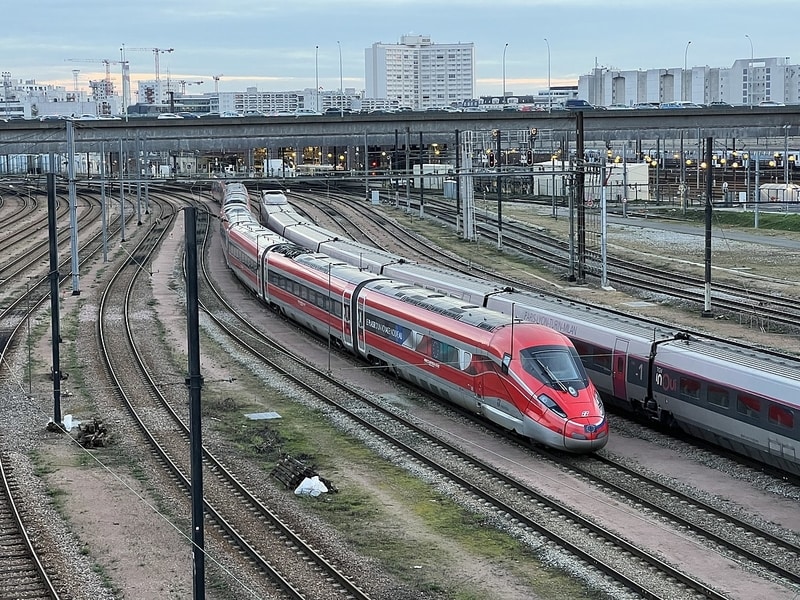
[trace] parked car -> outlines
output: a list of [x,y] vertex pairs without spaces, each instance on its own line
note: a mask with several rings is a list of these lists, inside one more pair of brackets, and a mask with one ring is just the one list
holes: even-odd
[[182,117],[177,114],[164,112],[166,113],[160,113],[157,117],[157,119],[180,119],[184,118]]
[[702,106],[696,103],[689,101],[674,101],[660,104],[660,109],[681,109],[698,108],[702,108]]
[[345,108],[329,107],[324,113],[325,116],[331,116],[350,115],[354,112],[349,108]]
[[179,114],[177,115],[185,119],[196,119],[200,118],[200,115],[190,112],[181,112],[176,114]]
[[634,107],[624,104],[612,104],[607,107],[606,106],[607,110],[632,110],[633,108]]
[[761,107],[776,107],[785,106],[785,104],[781,102],[779,102],[768,100],[764,100],[759,102],[758,106]]
[[732,108],[732,105],[726,102],[722,101],[713,101],[708,104],[709,109],[710,108]]
[[236,118],[243,117],[243,114],[233,111],[222,111],[219,116],[223,118]]
[[593,110],[596,108],[587,101],[583,99],[568,99],[564,102],[563,107],[567,110],[577,111],[586,110]]
[[295,116],[321,116],[322,112],[309,108],[299,108],[294,112]]

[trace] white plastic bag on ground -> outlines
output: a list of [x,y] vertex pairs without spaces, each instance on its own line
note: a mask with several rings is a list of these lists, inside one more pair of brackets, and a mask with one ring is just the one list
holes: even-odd
[[314,476],[310,478],[306,477],[295,490],[295,495],[308,495],[315,497],[322,493],[326,493],[329,491],[325,484],[320,481],[318,476]]

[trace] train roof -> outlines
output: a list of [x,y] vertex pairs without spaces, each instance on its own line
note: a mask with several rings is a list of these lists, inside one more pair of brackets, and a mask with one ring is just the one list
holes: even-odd
[[241,222],[234,224],[237,226],[229,231],[229,235],[235,235],[259,248],[263,249],[280,244],[288,243],[285,239],[274,232],[261,226],[256,220],[251,223]]
[[297,263],[325,274],[355,284],[381,277],[368,272],[362,271],[348,264],[323,254],[311,252],[304,248],[295,244],[287,242],[286,244],[271,248],[271,252],[278,252],[292,259]]
[[262,190],[262,203],[266,205],[287,205],[288,201],[283,191],[279,190],[272,190],[268,189],[266,190]]
[[394,275],[407,274],[413,277],[415,282],[420,286],[467,300],[483,306],[485,297],[502,292],[511,292],[512,288],[503,285],[499,283],[483,280],[456,272],[440,267],[415,263],[398,263],[385,266],[383,273],[392,278],[399,278]]
[[[248,208],[238,203],[229,205],[225,205],[222,211],[222,215],[224,219],[231,223],[245,223],[251,221],[258,224],[257,220]],[[273,230],[267,230],[271,232]]]
[[508,316],[497,312],[484,309],[476,305],[466,304],[462,301],[454,297],[441,294],[414,285],[392,280],[380,280],[369,287],[409,304],[420,307],[488,331],[493,331],[499,328],[511,324]]
[[669,345],[681,349],[685,349],[694,354],[699,354],[713,358],[725,364],[730,364],[773,375],[795,382],[800,384],[800,369],[796,363],[763,353],[759,353],[757,349],[749,349],[726,345],[703,338],[695,338],[690,336],[689,340],[681,340]]

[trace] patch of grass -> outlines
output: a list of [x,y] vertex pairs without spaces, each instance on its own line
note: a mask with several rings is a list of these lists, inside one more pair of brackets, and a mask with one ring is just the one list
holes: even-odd
[[[489,525],[484,518],[461,507],[402,469],[377,456],[359,440],[354,439],[334,428],[322,414],[299,404],[262,385],[259,394],[250,400],[221,395],[210,399],[204,409],[213,411],[215,427],[231,441],[238,455],[256,460],[268,472],[283,455],[288,454],[309,464],[323,477],[332,481],[340,491],[315,498],[297,498],[306,508],[315,513],[341,533],[347,543],[361,554],[379,561],[386,570],[417,590],[453,600],[484,600],[492,597],[490,590],[482,589],[476,581],[455,581],[446,564],[449,553],[467,554],[513,574],[543,598],[558,600],[590,597],[582,586],[561,573],[543,566],[530,550],[511,537]],[[243,412],[266,409],[278,412],[282,418],[274,421],[247,421]],[[363,474],[355,480],[351,473]],[[462,566],[469,561],[458,559]]]
[[32,451],[29,455],[33,465],[33,472],[35,476],[41,478],[49,474],[53,473],[57,470],[57,466],[50,461],[48,456],[38,451]]
[[60,514],[64,515],[64,508],[65,500],[67,496],[67,492],[61,489],[57,488],[48,488],[46,491],[47,495],[49,496],[54,507]]
[[[118,595],[123,591],[115,583],[112,577],[108,573],[103,565],[102,565],[94,561],[92,563],[92,571],[96,573],[101,580],[103,586],[111,591],[116,595]],[[83,549],[80,551],[84,554],[90,554],[89,549],[85,547],[86,551]]]

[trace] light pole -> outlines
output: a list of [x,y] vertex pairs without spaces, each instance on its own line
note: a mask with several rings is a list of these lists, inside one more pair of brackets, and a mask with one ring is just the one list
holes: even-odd
[[2,74],[3,83],[4,91],[4,99],[5,105],[4,116],[8,117],[9,107],[8,105],[9,101],[9,91],[11,75],[11,72],[3,71]]
[[748,65],[748,103],[751,107],[753,104],[753,81],[752,83],[753,75],[752,71],[753,69],[754,52],[752,40],[748,33],[744,35],[748,40],[750,45],[751,53],[750,62]]
[[505,42],[502,58],[502,90],[503,104],[505,104],[506,90],[506,73],[505,69],[506,59],[506,52],[509,44]]
[[[682,100],[686,100],[685,95],[685,75],[687,70],[687,66],[688,50],[691,43],[691,39],[686,45],[684,55],[684,67],[682,75]],[[691,78],[690,81],[691,84]]]
[[318,53],[319,47],[317,44],[315,47],[315,110],[319,113],[319,85],[318,62]]
[[551,58],[550,47],[548,39],[544,38],[547,48],[547,65],[548,83],[548,87],[547,91],[548,95],[548,109],[552,109],[552,103],[551,80]]
[[28,281],[26,283],[26,315],[27,337],[28,370],[28,380],[29,390],[28,394],[29,398],[32,398],[32,356],[30,314],[31,311],[30,306],[30,281],[31,277],[28,277]]
[[339,53],[339,60],[340,82],[340,96],[339,100],[340,104],[340,116],[344,117],[343,116],[343,110],[344,106],[343,97],[343,85],[342,62],[342,53],[340,41],[337,40],[337,44]]

